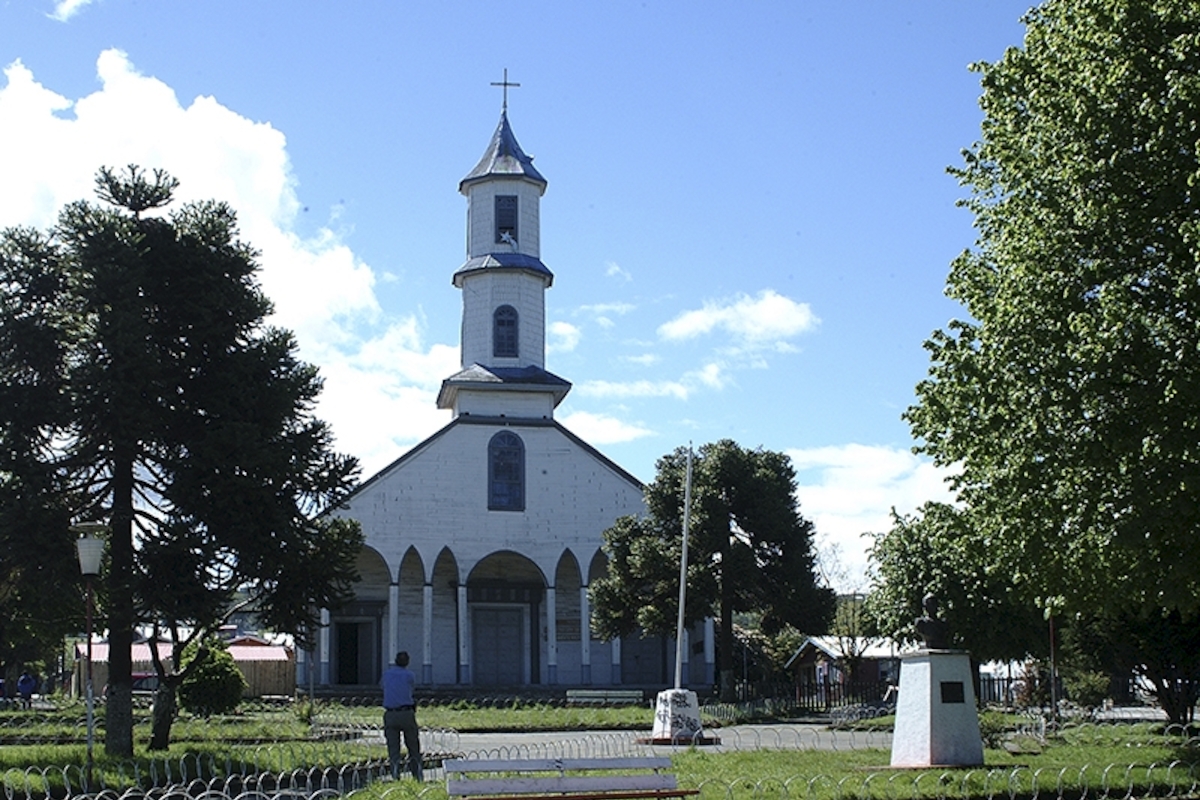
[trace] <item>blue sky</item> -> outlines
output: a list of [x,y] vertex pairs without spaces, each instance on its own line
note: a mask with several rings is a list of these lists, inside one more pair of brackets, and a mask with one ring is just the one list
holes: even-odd
[[549,369],[575,384],[556,417],[639,478],[653,480],[656,458],[678,446],[726,438],[791,454],[798,470],[801,511],[815,522],[835,585],[863,589],[864,532],[886,530],[891,507],[906,513],[927,499],[946,499],[941,474],[916,455],[902,414],[929,364],[921,343],[962,310],[942,295],[949,262],[974,241],[970,214],[954,205],[965,193],[945,171],[979,135],[978,76],[966,68],[1021,43],[1027,0],[787,2],[393,2],[0,0],[0,225],[48,226],[63,203],[90,195],[100,165],[162,166],[181,179],[180,199],[219,197],[238,209],[244,237],[262,251],[262,285],[327,382],[319,413],[333,424],[339,448],[361,458],[367,476],[449,421],[433,402],[441,380],[457,370],[461,301],[449,278],[464,259],[465,201],[456,188],[483,152],[500,115],[502,71],[521,86],[509,92],[509,116],[517,137],[550,183],[542,202],[542,259],[557,277],[547,296]]

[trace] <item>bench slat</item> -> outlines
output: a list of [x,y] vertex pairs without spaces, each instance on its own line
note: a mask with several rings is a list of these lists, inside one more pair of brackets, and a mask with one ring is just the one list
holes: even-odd
[[546,795],[542,794],[522,795],[504,795],[502,800],[618,800],[637,800],[641,798],[680,798],[701,793],[699,789],[678,788],[671,790],[634,791],[601,792],[593,793],[580,793],[564,795]]
[[649,773],[641,775],[577,776],[556,775],[536,777],[516,776],[512,777],[447,780],[447,793],[453,796],[505,795],[519,794],[646,791],[653,792],[678,789],[674,774]]
[[598,758],[553,759],[446,759],[443,764],[445,773],[509,772],[606,770],[629,769],[669,769],[672,765],[669,757],[604,757]]

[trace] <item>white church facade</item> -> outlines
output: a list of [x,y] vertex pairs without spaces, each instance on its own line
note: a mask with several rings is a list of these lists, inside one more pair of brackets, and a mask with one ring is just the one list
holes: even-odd
[[[444,381],[436,403],[451,412],[450,423],[360,485],[336,513],[360,521],[365,536],[354,603],[325,616],[318,649],[301,669],[300,683],[331,687],[374,686],[396,651],[407,650],[420,683],[434,686],[496,687],[620,685],[663,686],[674,671],[674,641],[651,637],[602,641],[591,634],[588,586],[606,570],[601,535],[619,516],[644,513],[643,487],[638,480],[557,422],[553,413],[572,385],[545,369],[545,293],[555,278],[541,260],[539,204],[548,184],[516,141],[505,111],[483,157],[458,186],[467,199],[467,255],[451,282],[462,294],[461,370]],[[685,683],[711,685],[714,660],[712,622],[689,633],[685,654]]]

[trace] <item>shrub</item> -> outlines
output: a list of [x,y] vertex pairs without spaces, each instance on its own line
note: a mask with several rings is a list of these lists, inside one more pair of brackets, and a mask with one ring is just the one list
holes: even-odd
[[1080,706],[1085,708],[1092,709],[1102,706],[1109,694],[1110,682],[1109,676],[1103,672],[1085,671],[1075,671],[1064,676],[1064,684],[1068,697]]
[[[239,705],[247,685],[245,680],[224,643],[215,637],[204,640],[204,660],[194,665],[180,685],[179,690],[180,705],[191,713],[205,716],[232,712]],[[202,650],[193,642],[184,652],[182,662],[185,670]]]

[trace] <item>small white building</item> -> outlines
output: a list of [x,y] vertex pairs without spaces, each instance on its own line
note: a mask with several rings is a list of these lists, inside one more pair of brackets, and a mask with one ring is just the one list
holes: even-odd
[[[423,684],[498,687],[638,684],[663,687],[674,670],[674,645],[654,637],[601,642],[590,634],[588,586],[607,569],[600,536],[619,516],[644,513],[643,486],[638,480],[557,422],[553,413],[572,385],[545,368],[545,293],[555,278],[541,260],[539,204],[548,184],[518,144],[504,111],[482,158],[458,186],[467,199],[467,254],[451,282],[462,294],[461,370],[444,381],[436,403],[451,412],[450,423],[362,484],[336,514],[359,520],[365,536],[356,602],[325,618],[315,675],[301,674],[300,685],[374,686],[395,652],[406,649]],[[711,685],[714,659],[711,622],[691,634],[685,682]]]

